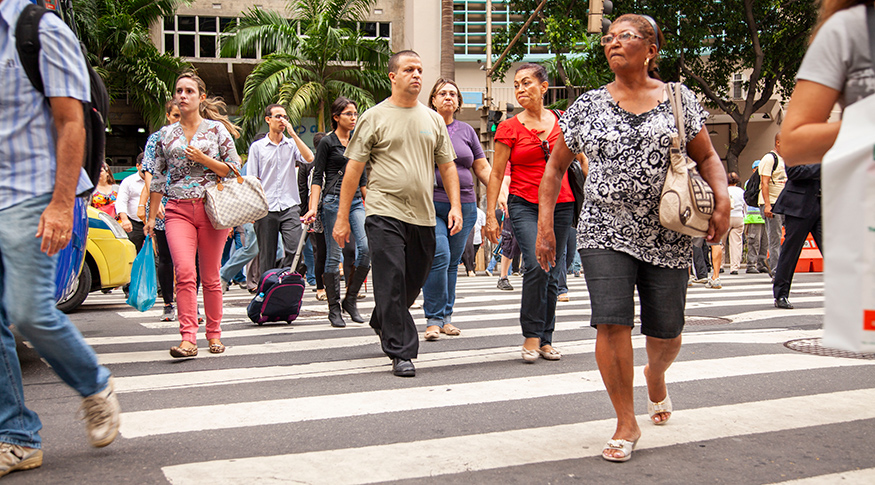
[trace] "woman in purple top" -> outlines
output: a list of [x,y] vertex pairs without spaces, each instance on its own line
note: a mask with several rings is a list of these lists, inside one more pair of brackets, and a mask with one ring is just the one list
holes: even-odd
[[461,331],[450,323],[453,310],[458,269],[467,239],[476,221],[476,203],[473,174],[483,183],[487,183],[491,170],[474,129],[466,123],[454,120],[454,116],[461,106],[460,91],[454,81],[441,78],[436,83],[431,92],[428,105],[444,118],[457,157],[455,161],[459,177],[463,219],[462,231],[454,235],[449,235],[447,227],[447,216],[450,209],[449,199],[444,189],[439,172],[435,169],[434,205],[438,221],[435,227],[436,235],[436,248],[431,270],[423,287],[424,311],[427,320],[425,340],[437,340],[441,333],[448,335],[459,335]]

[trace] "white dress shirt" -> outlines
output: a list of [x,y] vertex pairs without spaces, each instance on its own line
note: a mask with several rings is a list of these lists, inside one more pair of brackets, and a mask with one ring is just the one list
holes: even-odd
[[115,205],[117,213],[125,213],[130,220],[142,222],[137,216],[137,210],[139,203],[141,192],[145,185],[143,178],[137,172],[124,179],[120,185]]
[[298,190],[296,162],[305,162],[293,139],[284,136],[278,145],[270,140],[269,135],[251,144],[247,164],[247,175],[254,175],[260,179],[269,205],[269,211],[278,212],[300,204],[300,195]]

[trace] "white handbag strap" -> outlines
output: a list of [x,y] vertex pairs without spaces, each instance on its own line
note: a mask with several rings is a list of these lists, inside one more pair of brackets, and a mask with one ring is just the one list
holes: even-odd
[[679,138],[679,143],[682,150],[685,145],[685,129],[681,110],[682,104],[680,93],[680,90],[675,83],[666,83],[665,86],[666,91],[671,104],[672,110],[674,116]]

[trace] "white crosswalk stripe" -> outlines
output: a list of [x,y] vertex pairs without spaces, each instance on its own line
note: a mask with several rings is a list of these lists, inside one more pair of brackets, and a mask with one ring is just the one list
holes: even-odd
[[[556,345],[564,353],[561,363],[522,364],[519,353],[520,331],[518,323],[521,278],[511,278],[515,291],[497,291],[494,277],[460,278],[453,323],[462,328],[462,336],[421,343],[415,380],[393,378],[376,336],[365,323],[337,330],[327,325],[325,303],[316,301],[308,289],[301,318],[291,324],[256,326],[245,318],[245,307],[252,295],[236,289],[226,293],[222,339],[228,350],[218,357],[204,352],[189,361],[173,361],[166,349],[179,341],[176,322],[158,322],[160,306],[141,314],[123,305],[122,295],[91,295],[85,306],[116,312],[120,331],[85,337],[113,372],[123,408],[121,439],[135,443],[162,438],[184,446],[204,439],[264,443],[283,435],[305,440],[297,431],[338,426],[337,437],[321,437],[319,447],[284,447],[280,450],[234,447],[210,457],[186,456],[160,465],[162,476],[172,484],[302,483],[359,484],[399,480],[419,480],[471,472],[469,483],[478,482],[476,473],[597,457],[616,425],[595,360],[595,330],[589,327],[590,308],[584,278],[568,278],[571,301],[557,306]],[[665,377],[676,406],[668,426],[652,427],[646,414],[637,416],[645,433],[635,450],[668,449],[679,445],[773,433],[805,433],[808,428],[836,426],[875,419],[875,383],[847,384],[822,389],[814,385],[787,396],[763,383],[804,381],[809,375],[828,382],[831,375],[871,375],[875,360],[828,357],[796,352],[783,347],[786,341],[819,338],[823,311],[823,279],[806,277],[793,285],[794,310],[774,309],[768,276],[724,276],[722,291],[695,285],[688,289],[687,316],[691,322],[684,335],[684,349]],[[406,435],[388,437],[369,429],[411,413],[453,414],[472,424],[490,409],[534,409],[559,402],[580,402],[603,410],[579,419],[565,418],[535,423],[500,415],[496,427],[466,432],[462,426],[437,435],[429,426],[411,426]],[[871,481],[875,475],[874,466],[860,470],[855,467],[815,473],[799,479],[758,478],[759,483],[820,483],[824,481]],[[644,394],[643,366],[645,338],[634,333],[636,399]],[[740,393],[739,403],[710,402],[696,391],[716,392],[728,382]],[[371,295],[358,305],[365,315],[374,309]],[[343,436],[346,429],[361,443],[351,447]],[[412,311],[422,330],[424,320],[421,308]],[[259,436],[274,428],[279,430],[268,439]],[[815,324],[799,326],[800,318]]]

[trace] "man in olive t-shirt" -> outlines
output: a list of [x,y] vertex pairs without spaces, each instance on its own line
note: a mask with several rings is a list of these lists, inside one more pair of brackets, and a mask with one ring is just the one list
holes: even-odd
[[391,97],[361,114],[345,154],[349,159],[342,184],[338,211],[333,236],[341,247],[349,240],[348,212],[361,173],[367,166],[368,176],[365,225],[371,254],[375,305],[370,324],[381,338],[382,349],[393,361],[393,372],[396,376],[413,377],[416,371],[411,361],[418,354],[418,334],[409,309],[422,288],[431,266],[435,251],[434,168],[437,163],[451,206],[448,216],[450,235],[461,231],[462,221],[458,175],[453,161],[456,157],[444,120],[437,113],[418,102],[422,79],[422,65],[419,55],[412,51],[401,51],[390,58],[388,68],[392,89]]

